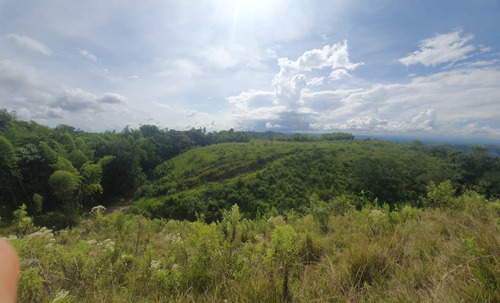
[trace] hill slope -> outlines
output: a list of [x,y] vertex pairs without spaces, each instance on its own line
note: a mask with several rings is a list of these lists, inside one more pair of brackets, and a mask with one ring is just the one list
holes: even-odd
[[155,216],[180,219],[194,219],[196,213],[204,214],[208,220],[219,219],[222,211],[237,203],[242,211],[251,218],[265,213],[292,210],[303,212],[309,207],[309,199],[315,193],[323,201],[343,199],[359,207],[365,202],[377,199],[380,204],[387,203],[392,205],[405,202],[416,204],[430,182],[439,182],[449,179],[454,180],[459,178],[459,172],[456,165],[449,159],[435,157],[411,145],[402,145],[379,141],[289,142],[263,141],[256,140],[249,143],[229,143],[195,148],[158,166],[153,173],[153,181],[143,188],[142,197],[132,208]]

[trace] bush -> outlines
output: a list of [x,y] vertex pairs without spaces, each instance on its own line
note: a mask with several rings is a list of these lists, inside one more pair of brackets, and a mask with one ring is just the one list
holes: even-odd
[[452,187],[451,181],[447,180],[447,181],[442,182],[438,185],[431,181],[427,188],[427,196],[424,200],[424,205],[430,207],[444,208],[455,207],[455,202],[454,198],[456,190]]

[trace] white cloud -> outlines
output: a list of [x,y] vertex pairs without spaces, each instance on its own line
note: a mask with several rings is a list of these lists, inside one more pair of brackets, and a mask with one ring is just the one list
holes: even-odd
[[[500,131],[500,124],[498,120],[500,88],[497,83],[500,78],[500,69],[495,59],[487,61],[483,58],[475,64],[470,63],[425,76],[412,76],[409,83],[368,83],[359,81],[353,76],[349,76],[348,70],[356,68],[359,64],[351,63],[342,44],[337,44],[338,53],[330,52],[335,46],[306,52],[295,61],[284,58],[277,60],[281,70],[275,76],[272,82],[273,91],[262,91],[250,90],[226,99],[233,105],[233,118],[240,127],[245,129],[277,129],[289,131],[346,131],[371,134],[387,134],[440,135],[459,136],[473,133],[490,138]],[[335,87],[332,77],[318,77],[318,73],[329,75],[337,73],[353,80],[355,85],[351,88]],[[484,121],[490,121],[487,128],[476,121]],[[344,60],[328,60],[332,56]],[[308,79],[309,74],[315,75]]]
[[74,112],[89,112],[104,111],[110,108],[108,107],[127,103],[126,98],[120,94],[112,93],[106,93],[99,97],[89,92],[83,90],[79,88],[69,89],[64,91],[57,96],[56,101],[53,105],[53,107],[59,107],[65,111]]
[[419,44],[420,49],[405,57],[398,60],[406,66],[417,64],[422,64],[426,66],[434,66],[445,63],[451,63],[451,64],[469,57],[471,52],[477,48],[472,45],[467,45],[467,43],[473,39],[473,35],[467,35],[463,36],[462,30],[457,30],[447,34],[440,34],[428,39],[421,40]]
[[346,69],[337,69],[335,70],[334,70],[330,73],[329,78],[333,80],[338,80],[342,79],[346,77],[350,77],[350,76]]
[[265,125],[266,129],[277,129],[281,128],[281,125],[279,124],[272,124],[271,122],[267,122]]
[[83,49],[79,51],[80,54],[91,61],[95,63],[96,61],[97,63],[97,57],[93,54],[87,50]]
[[321,49],[315,49],[305,52],[295,61],[285,58],[280,58],[277,63],[280,67],[280,71],[274,78],[272,83],[277,99],[279,103],[294,107],[303,104],[302,95],[302,90],[309,85],[313,86],[320,83],[313,79],[320,79],[316,77],[307,82],[306,73],[319,70],[320,72],[325,69],[330,70],[330,78],[336,80],[349,75],[347,70],[353,70],[364,63],[352,63],[349,58],[347,40],[343,43],[339,43],[325,46]]
[[324,77],[316,77],[318,78],[309,79],[311,80],[307,81],[307,85],[310,86],[318,86],[323,84],[325,79]]
[[74,89],[64,90],[57,98],[54,105],[64,110],[72,112],[77,112],[95,107],[95,103],[97,98],[94,94],[84,91],[78,88]]
[[10,34],[6,36],[7,38],[12,40],[18,44],[19,45],[31,51],[39,53],[43,55],[48,56],[52,55],[52,51],[46,46],[40,42],[36,40],[24,35],[14,34]]

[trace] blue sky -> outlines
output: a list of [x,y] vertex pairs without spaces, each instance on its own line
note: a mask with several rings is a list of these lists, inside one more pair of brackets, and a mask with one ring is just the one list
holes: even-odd
[[185,129],[205,127],[209,130],[228,129],[291,132],[320,132],[343,131],[359,135],[452,138],[499,139],[500,132],[500,1],[352,0],[266,0],[132,1],[0,0],[0,107],[16,111],[18,118],[49,125],[68,124],[87,131],[121,130],[127,125],[155,124],[163,128]]

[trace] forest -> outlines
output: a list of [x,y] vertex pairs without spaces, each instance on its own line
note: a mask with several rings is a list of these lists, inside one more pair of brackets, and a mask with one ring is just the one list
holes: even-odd
[[[65,124],[52,128],[33,122],[22,121],[6,110],[0,110],[0,234],[16,248],[21,260],[18,302],[416,302],[499,302],[500,295],[500,158],[491,155],[485,147],[471,145],[466,152],[445,146],[420,142],[396,143],[380,140],[360,140],[348,133],[332,133],[319,135],[246,132],[232,130],[212,132],[201,129],[180,131],[145,124],[136,129],[127,126],[120,132],[88,133]],[[108,211],[120,200],[130,201],[130,207],[119,211]]]

